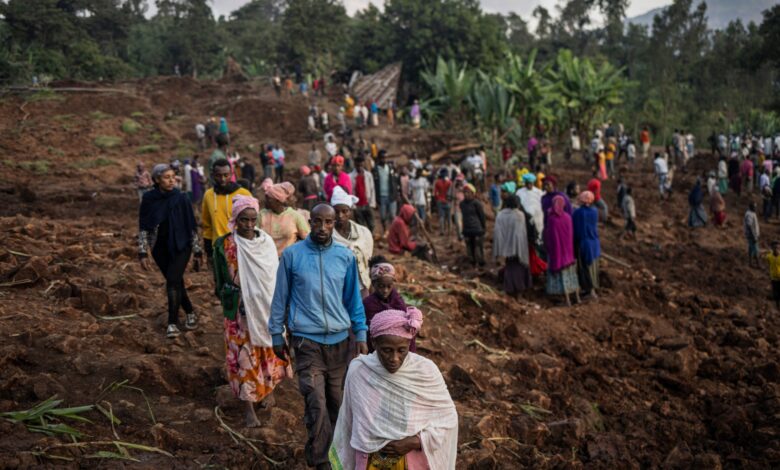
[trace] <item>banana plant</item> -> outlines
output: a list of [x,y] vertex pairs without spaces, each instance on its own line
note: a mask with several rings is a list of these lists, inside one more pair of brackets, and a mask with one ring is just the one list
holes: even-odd
[[434,71],[427,69],[421,73],[422,80],[427,86],[432,96],[426,103],[426,108],[431,119],[442,119],[445,125],[450,126],[458,122],[467,121],[467,101],[475,81],[475,72],[451,59],[446,61],[439,56]]
[[476,123],[479,136],[481,141],[490,143],[490,157],[496,164],[499,160],[498,147],[511,137],[516,137],[520,127],[515,118],[515,99],[511,92],[502,84],[493,78],[479,71],[477,80],[468,99],[469,107]]
[[617,69],[608,62],[604,62],[597,68],[589,59],[574,57],[571,51],[564,49],[559,52],[555,62],[555,66],[547,70],[547,75],[550,82],[555,88],[559,105],[564,109],[568,125],[577,129],[580,135],[588,135],[597,119],[603,119],[617,106],[622,103],[622,96],[627,83],[623,76],[623,69]]
[[508,53],[504,64],[497,71],[497,81],[501,84],[511,93],[515,100],[516,115],[525,134],[530,134],[535,125],[541,124],[548,128],[555,123],[554,103],[558,100],[554,85],[546,80],[548,65],[537,70],[536,61],[537,52],[534,48],[525,62],[519,55]]

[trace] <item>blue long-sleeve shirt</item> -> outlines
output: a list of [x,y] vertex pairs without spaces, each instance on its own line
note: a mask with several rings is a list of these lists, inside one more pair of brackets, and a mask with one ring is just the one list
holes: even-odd
[[308,237],[303,241],[290,246],[283,251],[278,270],[269,323],[269,329],[274,345],[284,344],[283,334],[285,325],[293,336],[300,336],[322,344],[335,344],[347,339],[350,324],[358,342],[365,342],[367,331],[365,312],[362,302],[356,260],[353,253],[343,245],[335,243],[325,246],[317,244]]

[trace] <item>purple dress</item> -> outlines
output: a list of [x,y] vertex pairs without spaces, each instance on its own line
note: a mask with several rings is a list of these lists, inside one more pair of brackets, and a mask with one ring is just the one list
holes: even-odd
[[[371,340],[370,330],[371,321],[374,316],[379,313],[386,310],[395,310],[406,311],[407,306],[404,301],[395,288],[393,288],[387,301],[380,299],[375,292],[363,298],[363,303],[366,316],[366,321],[369,329],[368,340],[367,338],[369,352],[373,352],[374,350]],[[416,352],[416,338],[412,338],[410,345],[409,351]]]
[[201,176],[199,172],[196,168],[191,169],[192,193],[192,203],[199,203],[201,200],[204,192],[203,189],[203,185],[201,181]]

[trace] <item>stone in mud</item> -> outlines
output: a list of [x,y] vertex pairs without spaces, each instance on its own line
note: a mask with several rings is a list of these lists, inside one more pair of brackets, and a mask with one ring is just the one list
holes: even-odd
[[688,445],[683,441],[672,449],[664,461],[663,467],[667,469],[686,469],[690,468],[693,462],[693,456]]
[[83,287],[81,290],[81,302],[82,308],[95,315],[104,315],[110,310],[110,300],[108,294],[104,291],[100,289],[89,287]]
[[564,445],[568,447],[574,446],[578,446],[579,441],[583,438],[586,432],[586,428],[583,422],[580,419],[574,418],[548,423],[547,426],[550,432],[550,437],[552,441],[560,445]]
[[472,387],[476,389],[481,392],[483,391],[482,387],[478,383],[467,370],[456,364],[455,364],[450,368],[449,375],[451,380],[457,383],[470,388]]
[[155,441],[156,447],[170,451],[180,449],[184,443],[184,437],[177,431],[173,429],[165,427],[162,423],[156,423],[150,430],[150,432]]

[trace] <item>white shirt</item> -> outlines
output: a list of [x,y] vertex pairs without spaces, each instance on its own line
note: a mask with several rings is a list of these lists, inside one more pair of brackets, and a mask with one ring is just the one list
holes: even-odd
[[410,164],[416,169],[422,169],[422,163],[419,159],[415,158],[410,161]]
[[338,151],[338,147],[336,143],[334,142],[329,142],[325,144],[325,148],[327,152],[331,157],[336,155]]
[[200,139],[205,137],[205,132],[206,130],[204,125],[202,124],[197,124],[195,127],[197,137]]
[[426,193],[429,189],[430,185],[429,181],[424,177],[421,177],[411,180],[409,184],[412,194],[412,200],[414,205],[421,206],[427,206],[427,200]]
[[659,157],[654,161],[654,165],[655,171],[657,175],[666,175],[668,172],[668,165],[665,159],[661,157]]

